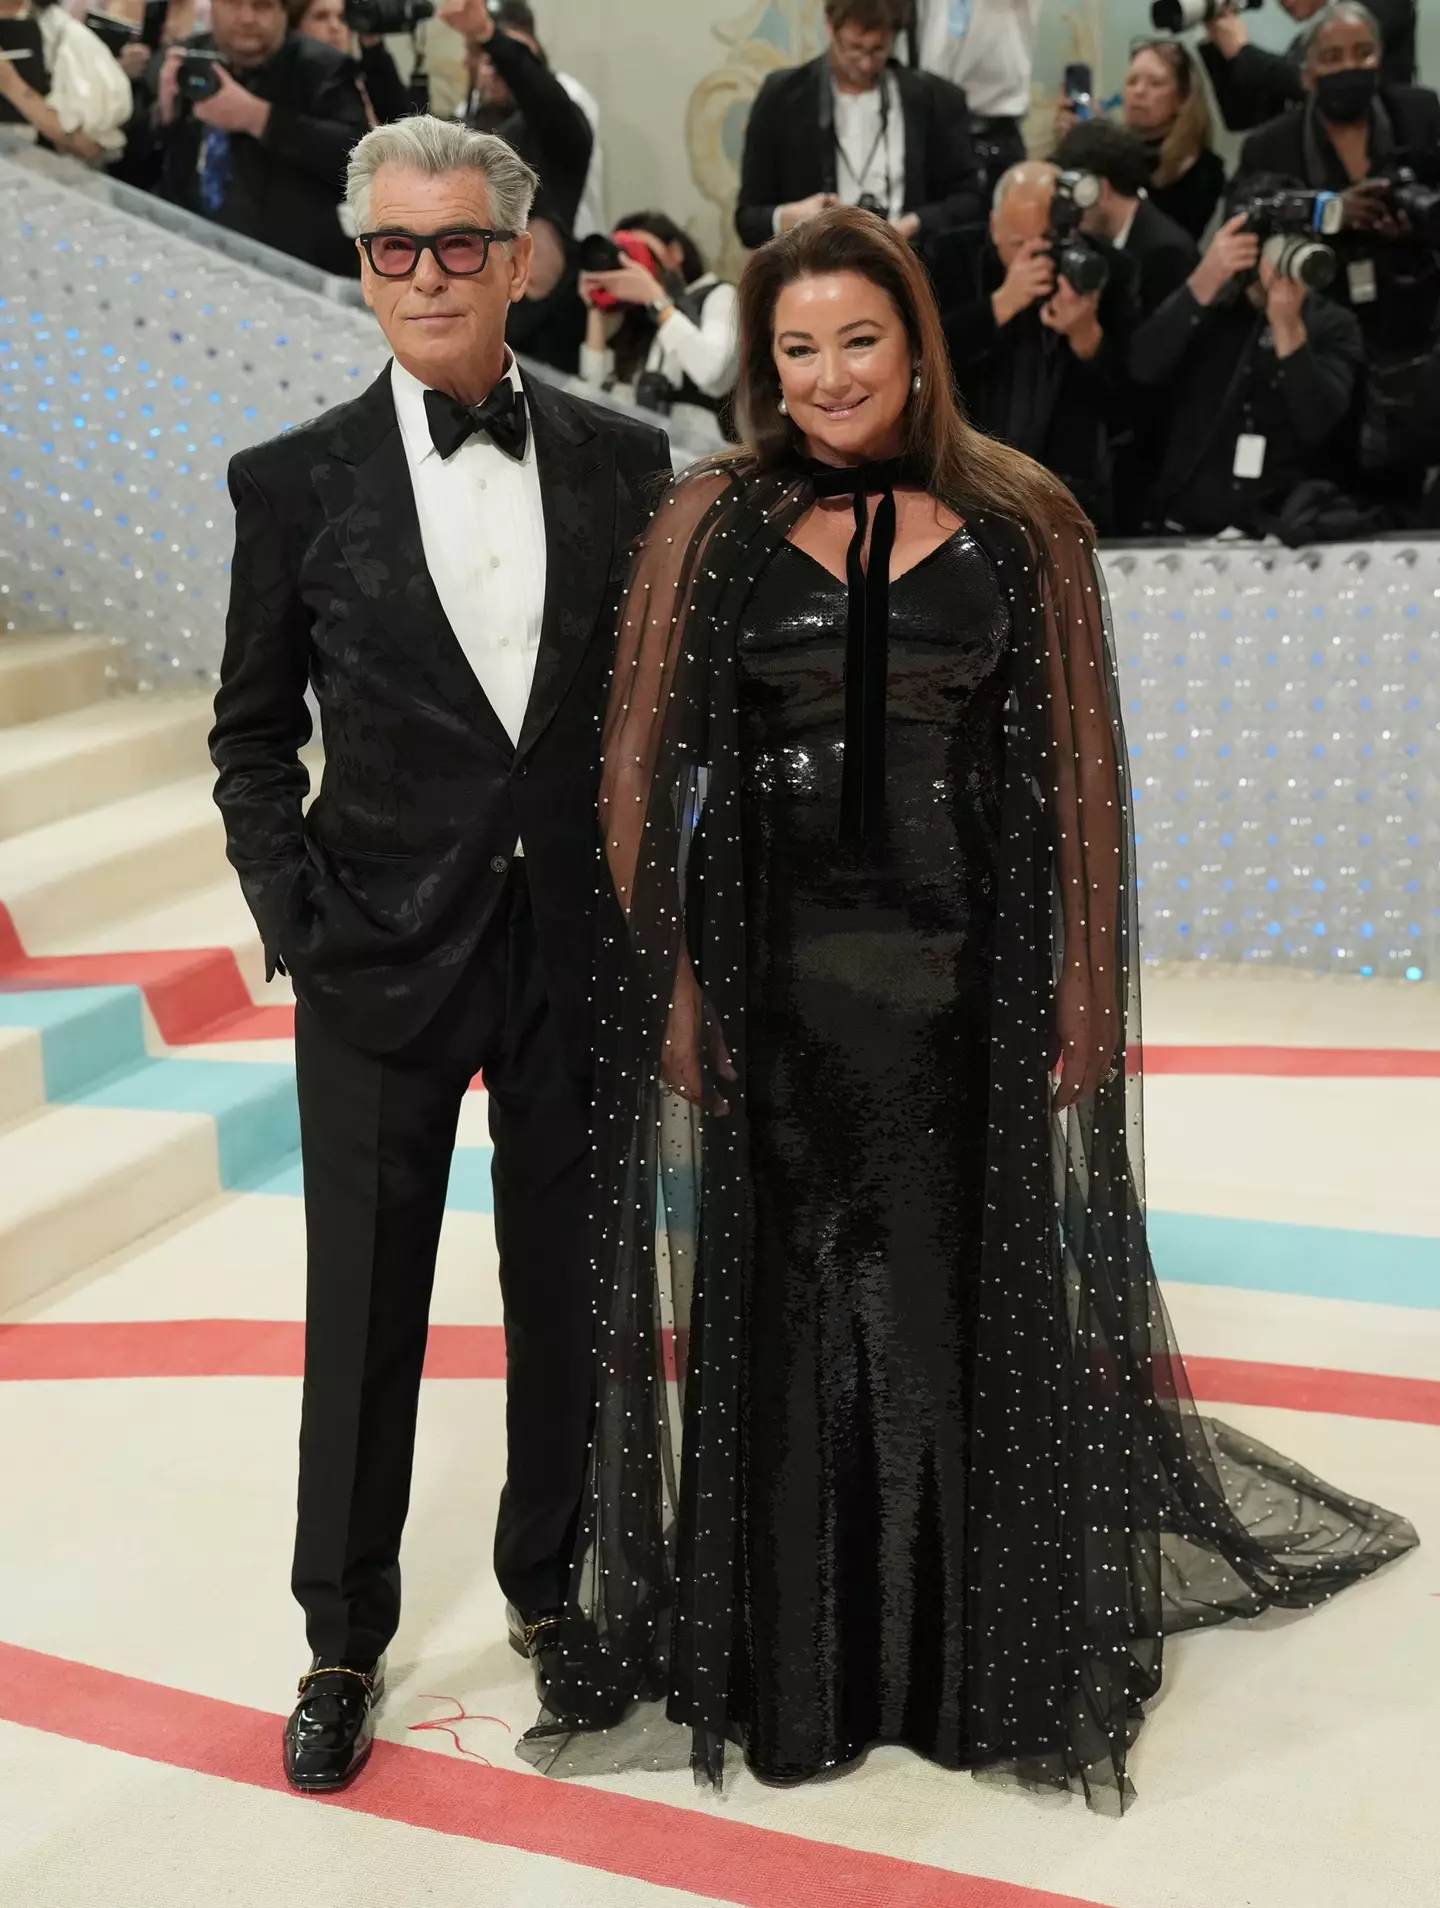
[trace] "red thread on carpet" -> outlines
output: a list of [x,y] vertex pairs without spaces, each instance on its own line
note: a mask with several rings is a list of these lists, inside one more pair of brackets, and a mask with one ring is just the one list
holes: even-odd
[[[686,1808],[509,1769],[484,1768],[448,1755],[381,1739],[356,1785],[334,1797],[290,1798],[294,1808],[333,1807],[495,1845],[509,1847],[747,1908],[993,1908],[1102,1908],[1096,1902],[740,1823],[711,1808]],[[0,1642],[0,1719],[139,1758],[288,1795],[280,1763],[280,1716]]]
[[449,1719],[440,1718],[421,1721],[407,1725],[411,1732],[435,1731],[449,1735],[459,1754],[493,1768],[489,1759],[478,1752],[467,1750],[461,1743],[454,1725],[464,1722],[482,1721],[497,1724],[509,1734],[514,1733],[501,1718],[485,1715],[472,1716],[466,1711],[462,1702],[453,1696],[439,1696],[421,1692],[419,1699],[453,1704],[458,1713]]

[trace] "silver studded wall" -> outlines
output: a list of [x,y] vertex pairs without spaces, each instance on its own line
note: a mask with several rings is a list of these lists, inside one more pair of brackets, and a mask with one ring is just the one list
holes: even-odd
[[[1440,937],[1440,542],[1407,541],[1294,552],[1235,544],[1105,552],[1136,798],[1144,950],[1147,957],[1266,961],[1394,977],[1434,975]],[[349,397],[384,364],[385,347],[368,313],[139,218],[101,190],[77,191],[29,163],[0,158],[0,606],[117,636],[125,672],[141,688],[212,677],[220,652],[231,529],[224,471],[232,452]]]

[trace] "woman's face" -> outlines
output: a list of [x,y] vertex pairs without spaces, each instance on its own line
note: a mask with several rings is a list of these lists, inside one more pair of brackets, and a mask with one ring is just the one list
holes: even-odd
[[301,21],[299,30],[303,35],[325,43],[346,55],[350,52],[351,38],[350,31],[344,20],[344,0],[313,0]]
[[903,422],[914,369],[911,350],[899,311],[889,296],[861,273],[846,271],[801,278],[783,288],[774,309],[772,351],[789,415],[817,460],[840,466],[898,455],[904,440]]
[[1181,103],[1179,89],[1173,70],[1165,58],[1153,50],[1142,48],[1135,53],[1126,74],[1123,90],[1123,117],[1126,125],[1143,137],[1163,135],[1173,123]]

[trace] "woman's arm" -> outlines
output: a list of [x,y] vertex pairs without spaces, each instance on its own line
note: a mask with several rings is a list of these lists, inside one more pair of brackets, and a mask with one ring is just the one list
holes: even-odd
[[67,132],[49,101],[21,78],[16,61],[0,57],[0,95],[6,98],[34,129],[58,149],[68,152],[90,163],[101,156],[103,149],[98,142],[79,131]]
[[717,284],[705,295],[699,325],[672,304],[661,318],[657,330],[665,348],[674,354],[682,370],[705,395],[717,399],[725,397],[735,384],[739,364],[738,299],[734,285]]

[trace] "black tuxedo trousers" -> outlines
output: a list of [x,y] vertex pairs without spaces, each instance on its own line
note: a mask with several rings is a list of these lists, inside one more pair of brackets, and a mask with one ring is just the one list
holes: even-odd
[[[433,1276],[459,1112],[473,1074],[484,1070],[493,1147],[493,1191],[506,1340],[508,1463],[495,1540],[495,1573],[507,1597],[527,1614],[562,1604],[583,1477],[592,1391],[592,1259],[588,1242],[588,1105],[567,1063],[544,981],[523,857],[511,867],[504,896],[469,964],[434,1020],[397,1052],[370,1055],[336,1035],[302,1003],[297,1007],[296,1046],[308,1232],[306,1361],[294,1592],[306,1613],[308,1642],[326,1661],[371,1660],[385,1648],[399,1622],[399,1547],[408,1505],[413,1446]],[[468,1524],[467,1505],[454,1505],[456,1522]]]

